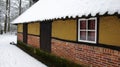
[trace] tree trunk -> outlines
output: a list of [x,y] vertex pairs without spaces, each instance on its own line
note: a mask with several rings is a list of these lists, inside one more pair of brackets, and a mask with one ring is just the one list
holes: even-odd
[[8,0],[6,0],[6,11],[5,18],[4,29],[5,34],[7,31],[7,25],[8,19],[7,21],[8,13]]
[[8,32],[10,32],[10,0],[9,1],[9,6],[8,11],[9,9],[8,14]]
[[29,0],[29,7],[33,4],[33,0]]
[[21,13],[21,6],[22,2],[23,1],[19,0],[19,16]]
[[4,29],[5,34],[7,30],[7,15],[5,15],[5,18]]

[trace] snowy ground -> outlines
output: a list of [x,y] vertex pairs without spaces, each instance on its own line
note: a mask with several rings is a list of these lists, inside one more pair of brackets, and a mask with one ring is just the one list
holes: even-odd
[[4,35],[0,35],[0,67],[47,67],[47,66],[40,62],[35,59],[27,54],[27,53],[24,52],[20,49],[14,45],[10,45],[9,43],[13,41],[16,42],[17,37],[15,35],[5,34]]

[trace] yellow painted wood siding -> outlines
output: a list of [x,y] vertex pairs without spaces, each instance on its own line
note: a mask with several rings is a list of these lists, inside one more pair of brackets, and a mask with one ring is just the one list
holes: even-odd
[[113,45],[118,46],[120,46],[120,18],[119,18],[115,16],[108,16],[104,17],[100,17],[100,21],[99,32],[99,42],[103,44]]
[[29,23],[28,26],[28,34],[39,35],[40,35],[40,23],[38,22],[34,23]]
[[76,38],[77,34],[76,36],[77,31],[76,27],[77,23],[76,25],[77,21],[78,20],[55,20],[57,21],[53,21],[52,26],[52,37],[54,37],[67,40],[76,41]]
[[23,24],[18,24],[18,28],[17,32],[23,32]]

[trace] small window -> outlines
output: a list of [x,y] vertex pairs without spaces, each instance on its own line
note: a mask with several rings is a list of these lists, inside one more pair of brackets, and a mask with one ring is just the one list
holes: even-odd
[[96,43],[96,38],[97,40],[96,36],[97,32],[97,19],[95,18],[91,18],[87,19],[79,19],[78,22],[78,41],[83,42]]

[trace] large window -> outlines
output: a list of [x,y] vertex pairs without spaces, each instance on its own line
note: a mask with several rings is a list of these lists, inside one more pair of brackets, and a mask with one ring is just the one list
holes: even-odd
[[88,19],[79,19],[78,22],[78,41],[83,42],[96,43],[96,39],[97,29],[97,18],[90,18]]

